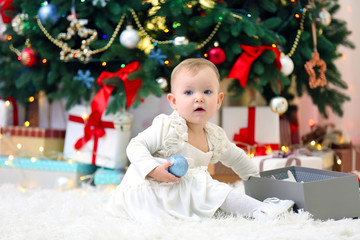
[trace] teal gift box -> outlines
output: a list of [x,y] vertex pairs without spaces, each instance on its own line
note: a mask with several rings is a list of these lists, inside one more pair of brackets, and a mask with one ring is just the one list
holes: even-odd
[[15,157],[14,159],[10,159],[7,157],[0,157],[0,183],[10,183],[31,188],[37,187],[50,188],[54,188],[62,190],[74,188],[80,186],[81,182],[80,178],[85,175],[93,174],[96,170],[96,166],[89,164],[81,163],[73,161],[62,161],[43,159],[36,160],[32,158]]
[[98,169],[97,169],[94,175],[94,184],[98,186],[99,185],[118,185],[121,181],[125,173],[125,169],[112,169],[100,168]]

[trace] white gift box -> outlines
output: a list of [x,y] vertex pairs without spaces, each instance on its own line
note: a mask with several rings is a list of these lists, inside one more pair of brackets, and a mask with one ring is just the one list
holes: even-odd
[[83,120],[82,116],[86,113],[88,117],[91,112],[90,107],[86,107],[78,104],[69,111],[69,119],[67,123],[64,150],[63,152],[66,159],[72,159],[76,161],[93,164],[98,166],[115,169],[126,167],[128,164],[128,160],[126,154],[126,148],[129,142],[131,135],[131,123],[119,126],[113,124],[116,117],[114,114],[103,115],[100,120],[104,126],[105,134],[104,136],[97,138],[91,137],[91,139],[84,144],[80,150],[77,150],[74,145],[80,138],[84,137],[84,129],[86,120]]
[[252,118],[249,114],[249,107],[223,107],[222,112],[222,126],[230,140],[234,142],[234,136],[239,134],[240,129],[248,128],[252,124],[254,127],[254,131],[252,134],[253,139],[255,140],[257,144],[261,144],[268,145],[266,144],[279,145],[280,143],[280,124],[279,115],[271,111],[270,107],[264,106],[263,106],[253,108],[255,112],[254,121],[253,123],[248,122]]
[[314,154],[311,156],[300,155],[287,158],[283,158],[273,157],[273,155],[261,156],[251,158],[259,169],[259,171],[266,171],[285,167],[292,166],[298,166],[312,168],[316,169],[331,170],[333,165],[333,155],[334,157],[332,150],[327,152],[323,152]]
[[5,101],[0,99],[0,127],[13,125],[13,108],[12,104],[8,101]]

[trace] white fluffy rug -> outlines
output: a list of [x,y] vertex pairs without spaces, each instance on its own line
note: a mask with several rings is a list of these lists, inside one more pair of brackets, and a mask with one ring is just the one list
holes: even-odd
[[12,185],[0,185],[0,239],[8,240],[17,239],[43,239],[50,240],[59,239],[63,240],[114,239],[149,239],[153,240],[158,239],[194,239],[199,240],[224,239],[228,240],[235,239],[274,239],[278,240],[285,239],[293,240],[300,239],[317,239],[336,240],[347,239],[356,240],[360,239],[360,220],[346,219],[335,221],[315,221],[305,212],[297,214],[290,213],[281,219],[275,221],[265,222],[250,220],[240,217],[232,217],[216,219],[206,219],[200,222],[175,220],[166,222],[149,221],[145,222],[130,222],[123,219],[111,217],[104,211],[110,192],[93,188],[71,190],[62,192],[58,192],[54,190],[34,189],[22,189]]

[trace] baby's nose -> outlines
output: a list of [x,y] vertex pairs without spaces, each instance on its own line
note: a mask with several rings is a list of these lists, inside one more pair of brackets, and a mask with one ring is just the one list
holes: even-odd
[[202,94],[198,94],[195,99],[195,102],[204,102],[204,96]]

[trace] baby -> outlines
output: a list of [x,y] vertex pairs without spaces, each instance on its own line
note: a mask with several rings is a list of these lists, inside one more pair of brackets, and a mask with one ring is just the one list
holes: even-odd
[[[224,95],[220,90],[220,77],[216,66],[208,60],[201,58],[190,58],[182,62],[174,68],[171,77],[171,92],[167,97],[174,112],[169,115],[161,114],[154,119],[152,125],[130,141],[126,152],[131,163],[123,179],[110,200],[109,206],[112,213],[119,216],[124,216],[134,219],[142,219],[146,216],[164,218],[173,217],[183,219],[198,219],[212,217],[219,209],[224,212],[265,219],[272,218],[291,209],[295,202],[289,200],[267,199],[263,202],[256,200],[233,188],[227,184],[213,179],[207,170],[209,164],[213,164],[220,161],[226,166],[231,167],[243,180],[247,180],[250,176],[258,176],[258,169],[248,157],[244,151],[229,141],[223,129],[216,125],[209,122],[221,105]],[[173,164],[166,160],[171,156],[178,154],[183,156],[188,160],[189,170],[181,179],[170,173],[167,169]]]

